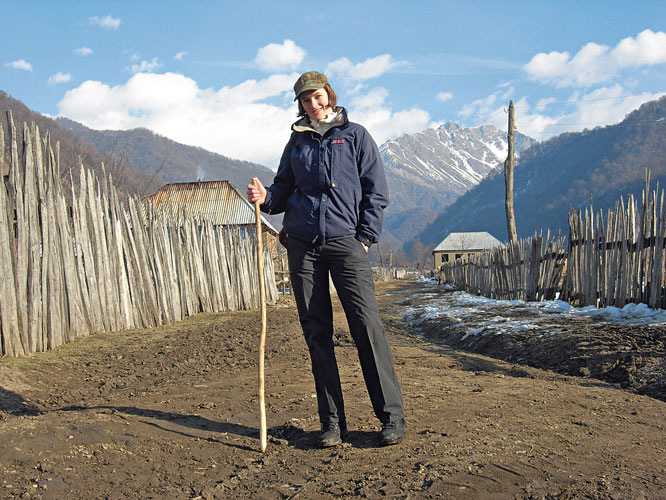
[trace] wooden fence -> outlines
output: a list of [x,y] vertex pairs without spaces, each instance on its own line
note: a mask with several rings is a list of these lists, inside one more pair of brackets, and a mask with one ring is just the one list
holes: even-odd
[[483,252],[470,254],[467,259],[459,259],[443,264],[440,269],[440,280],[470,293],[498,299],[517,299],[529,301],[553,299],[559,290],[566,253],[564,249],[565,239],[561,237],[552,238],[548,235],[528,238]]
[[287,253],[283,251],[274,259],[274,265],[276,280],[276,286],[280,294],[292,294],[289,269],[288,264]]
[[664,192],[649,191],[649,175],[640,205],[634,197],[630,195],[626,203],[620,199],[613,210],[595,212],[591,207],[583,211],[571,211],[569,215],[569,237],[566,251],[564,238],[543,239],[539,236],[528,238],[478,254],[472,254],[467,261],[461,259],[442,265],[439,279],[463,290],[497,299],[520,299],[528,301],[550,299],[557,297],[576,305],[614,306],[621,307],[629,303],[644,303],[653,308],[666,308],[666,274],[665,270],[666,228],[666,206]]
[[614,209],[607,211],[605,218],[602,211],[595,214],[592,209],[570,213],[569,218],[570,233],[567,281],[563,290],[563,299],[575,304],[622,307],[628,303],[644,303],[653,308],[666,308],[665,250],[666,244],[666,210],[663,189],[660,194],[656,190],[650,191],[648,186],[642,195],[641,206],[633,196],[629,196],[626,205],[622,199],[617,202]]
[[[42,139],[38,128],[24,125],[20,137],[8,112],[9,175],[0,186],[0,260],[4,274],[0,284],[0,328],[2,355],[16,356],[50,349],[94,332],[149,327],[171,323],[200,312],[255,308],[259,306],[256,245],[253,238],[244,232],[215,227],[209,222],[184,215],[180,225],[166,220],[150,206],[145,206],[135,197],[124,208],[109,175],[101,179],[82,167],[78,189],[70,179],[71,190],[63,188],[60,176],[57,145],[53,149],[48,134]],[[277,299],[273,262],[268,252],[263,252],[267,299],[270,303]],[[5,157],[4,130],[0,124],[0,163]]]

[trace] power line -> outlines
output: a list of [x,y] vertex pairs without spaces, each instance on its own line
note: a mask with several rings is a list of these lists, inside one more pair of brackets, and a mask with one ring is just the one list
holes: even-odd
[[[560,104],[570,104],[584,102],[591,102],[609,100],[613,100],[624,99],[634,97],[639,97],[651,95],[653,93],[645,92],[640,94],[631,94],[619,96],[611,97],[606,97],[583,99],[560,101],[552,101],[547,103],[547,105]],[[516,109],[529,109],[531,106],[515,106]]]
[[[610,100],[627,99],[625,98],[638,97],[652,95],[652,94],[648,92],[644,92],[640,94],[629,94],[620,96],[610,97],[597,98],[581,99],[561,101],[552,101],[547,103],[547,106],[558,104],[562,105],[569,104],[579,103],[584,102],[590,102]],[[489,119],[500,113],[508,113],[508,108],[504,107],[506,108],[499,109],[494,112],[486,118]],[[514,106],[515,109],[533,109],[535,106]]]
[[[628,127],[641,125],[645,125],[666,124],[666,120],[662,118],[657,120],[625,123],[610,122],[604,123],[587,122],[575,123],[560,123],[549,125],[545,125],[542,129],[562,127],[565,132],[570,131],[564,128],[579,125],[592,125],[596,127],[607,126],[624,127]],[[543,136],[552,134],[552,132],[542,132],[538,133],[535,133],[529,136]],[[520,132],[526,134],[522,129]],[[529,127],[527,127],[528,131]]]
[[[651,95],[649,92],[644,92],[640,94],[630,94],[621,96],[598,98],[583,99],[562,101],[553,101],[548,103],[547,106],[558,104],[562,105],[569,104],[610,100],[614,100]],[[614,122],[608,123],[597,123],[592,122],[588,123],[558,123],[550,125],[545,125],[544,128],[548,127],[585,125],[602,126],[614,125]],[[484,125],[494,117],[501,113],[508,113],[508,108],[501,108],[492,113],[485,118],[483,123],[478,124],[473,127],[474,128]],[[533,109],[535,106],[514,106],[515,109]],[[536,134],[537,135],[546,135],[546,133]]]

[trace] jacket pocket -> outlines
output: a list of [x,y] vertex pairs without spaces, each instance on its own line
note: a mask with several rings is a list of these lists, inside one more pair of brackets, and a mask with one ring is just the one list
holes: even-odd
[[311,197],[306,195],[297,188],[289,198],[287,207],[283,221],[285,232],[291,235],[295,235],[308,240],[317,234],[317,228],[315,200]]
[[333,139],[331,143],[330,177],[331,181],[331,188],[348,190],[360,188],[360,179],[357,164],[352,145],[348,139]]
[[362,197],[362,189],[359,187],[354,190],[354,211],[355,223],[358,224],[359,215],[360,211],[360,205]]
[[294,218],[302,220],[303,223],[307,223],[309,220],[314,218],[315,208],[314,198],[303,193],[300,189],[296,188],[288,200],[287,212]]

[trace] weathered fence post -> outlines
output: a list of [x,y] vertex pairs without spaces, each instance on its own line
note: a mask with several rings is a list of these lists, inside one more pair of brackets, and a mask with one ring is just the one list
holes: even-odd
[[[5,279],[0,279],[0,312],[2,316],[1,326],[2,344],[2,354],[13,356],[23,354],[20,341],[20,331],[18,317],[18,311],[15,281],[15,264],[13,258],[7,258],[3,264],[6,275]],[[13,254],[12,236],[13,232],[13,207],[9,199],[3,178],[0,188],[0,254],[8,257]]]
[[514,119],[515,113],[515,108],[512,100],[510,100],[509,108],[508,127],[507,140],[508,138],[508,154],[504,164],[505,176],[505,207],[507,223],[507,229],[508,239],[511,244],[517,242],[517,233],[514,208],[514,137],[515,123]]

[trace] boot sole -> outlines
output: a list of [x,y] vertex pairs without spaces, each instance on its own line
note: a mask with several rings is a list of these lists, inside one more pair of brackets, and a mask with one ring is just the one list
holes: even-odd
[[334,447],[338,445],[342,444],[342,439],[338,439],[334,440],[324,440],[320,441],[319,446],[321,448],[327,448]]
[[399,437],[393,438],[385,438],[381,439],[381,445],[384,446],[389,446],[397,444],[403,441],[405,436],[404,435]]
[[320,440],[319,445],[320,448],[328,448],[337,446],[341,444],[342,444],[343,440],[347,437],[348,433],[347,431],[343,432],[342,432],[339,438],[334,438],[330,439]]

